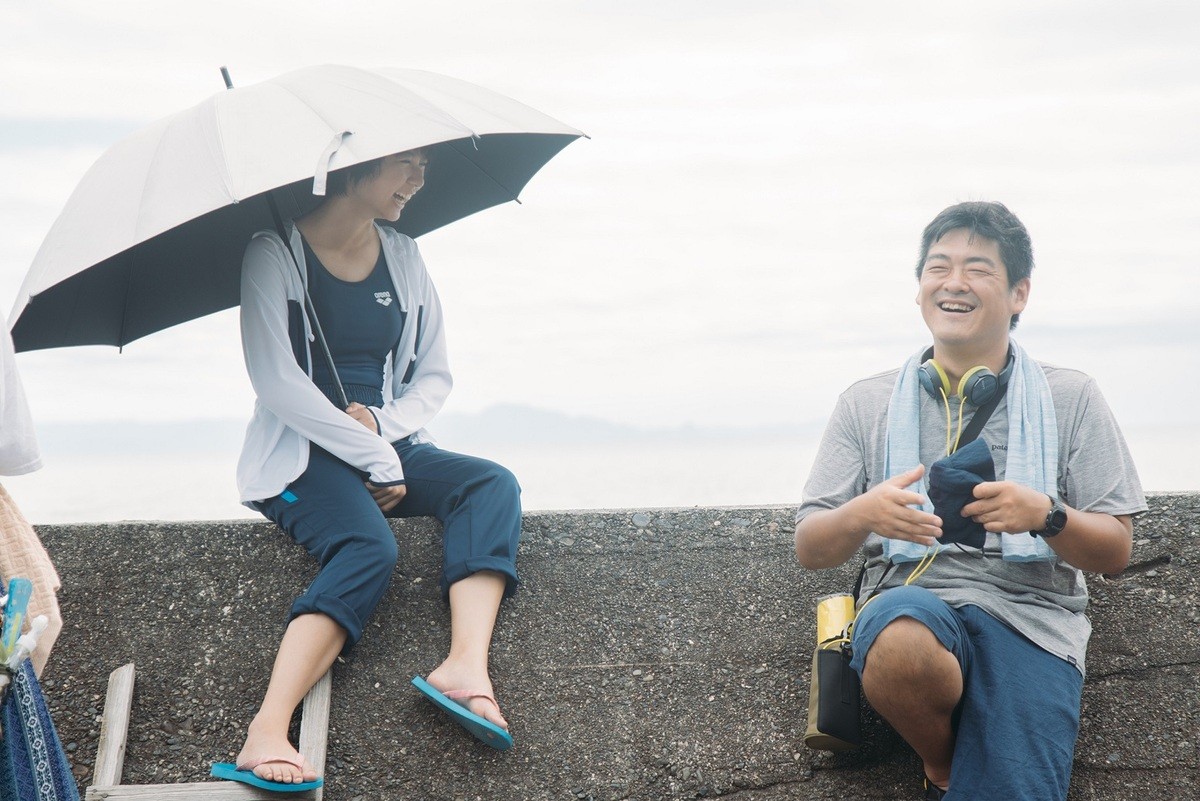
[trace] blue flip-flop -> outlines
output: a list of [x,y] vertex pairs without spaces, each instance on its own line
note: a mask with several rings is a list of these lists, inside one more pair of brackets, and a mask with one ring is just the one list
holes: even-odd
[[285,762],[302,770],[303,763],[297,765],[295,761],[287,758],[271,758],[248,764],[243,769],[231,763],[213,763],[209,774],[216,778],[243,783],[269,791],[288,793],[302,792],[319,788],[323,786],[323,778],[319,777],[315,780],[310,782],[288,783],[270,781],[262,778],[253,773],[253,768],[266,762]]
[[495,703],[495,699],[485,693],[468,691],[453,691],[449,694],[439,691],[421,677],[414,677],[411,682],[414,687],[432,702],[450,715],[453,720],[486,745],[498,750],[507,750],[513,747],[513,739],[508,731],[486,719],[470,711],[465,705],[471,698],[484,697]]

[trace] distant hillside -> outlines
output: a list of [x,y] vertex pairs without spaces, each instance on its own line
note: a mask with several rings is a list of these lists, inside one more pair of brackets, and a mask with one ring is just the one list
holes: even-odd
[[593,417],[575,416],[556,411],[503,403],[473,414],[448,414],[440,416],[428,427],[437,436],[458,441],[556,443],[588,444],[626,441],[665,442],[794,438],[808,432],[819,434],[824,421],[807,425],[785,426],[698,427],[690,424],[673,427],[644,428],[620,424]]

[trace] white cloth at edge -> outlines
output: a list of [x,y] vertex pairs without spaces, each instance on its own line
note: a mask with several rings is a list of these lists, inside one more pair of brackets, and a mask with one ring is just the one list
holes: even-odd
[[[1008,430],[1006,480],[1029,487],[1057,498],[1058,448],[1058,429],[1049,385],[1041,368],[1016,342],[1011,342],[1014,361],[1007,388]],[[887,429],[886,474],[890,478],[915,468],[919,463],[919,416],[921,388],[918,373],[925,350],[923,349],[908,359],[898,376],[888,408]],[[1006,532],[1001,541],[1002,559],[1010,561],[1049,561],[1057,557],[1043,539],[1024,532]],[[884,538],[884,555],[893,562],[917,561],[926,555],[929,548],[909,541]],[[934,508],[928,499],[928,470],[920,481],[909,488],[927,497],[922,509],[932,514]],[[939,551],[955,546],[940,544]]]
[[[237,470],[240,499],[245,504],[275,496],[304,472],[308,462],[309,442],[313,442],[349,464],[367,473],[374,484],[387,485],[403,482],[403,469],[390,443],[416,433],[421,441],[430,441],[423,428],[441,408],[453,384],[448,365],[440,301],[413,239],[391,229],[377,225],[385,258],[406,322],[398,344],[385,363],[383,408],[374,410],[382,432],[378,436],[330,403],[311,381],[314,337],[304,314],[308,373],[296,361],[289,334],[289,301],[303,306],[303,283],[278,234],[268,231],[258,232],[248,245],[242,265],[241,320],[244,359],[257,397]],[[306,268],[299,230],[290,226],[289,245],[302,272]],[[408,384],[402,381],[411,362],[414,368]],[[422,328],[418,338],[418,317]]]
[[40,676],[49,658],[53,646],[63,627],[63,623],[56,594],[60,586],[60,579],[52,562],[35,532],[4,488],[0,485],[0,575],[6,590],[8,580],[19,577],[29,579],[33,587],[25,619],[31,620],[38,615],[46,615],[49,623],[31,656],[35,673]]
[[0,475],[21,475],[40,469],[42,465],[33,424],[21,381],[16,368],[13,342],[6,320],[0,312],[0,326],[4,327],[0,338]]
[[[0,484],[0,577],[6,591],[8,580],[19,577],[29,579],[34,586],[27,613],[28,620],[44,613],[50,622],[31,656],[35,673],[41,674],[63,625],[56,595],[61,583],[53,564],[32,527],[24,517],[7,491]],[[6,320],[0,312],[0,326],[4,327],[0,339],[0,475],[20,475],[39,470],[42,465],[31,416],[15,363],[13,343]]]

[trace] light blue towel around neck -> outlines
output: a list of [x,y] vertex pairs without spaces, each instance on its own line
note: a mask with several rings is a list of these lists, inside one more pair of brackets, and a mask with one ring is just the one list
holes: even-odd
[[[1049,385],[1042,369],[1016,342],[1010,342],[1015,358],[1006,392],[1008,435],[1005,480],[1027,486],[1057,498],[1058,448],[1057,424]],[[925,348],[907,360],[897,379],[888,407],[885,473],[890,478],[915,468],[920,462],[920,401],[925,390],[920,386],[918,374]],[[1026,532],[1006,533],[1001,536],[1002,558],[1007,561],[1047,561],[1057,558],[1045,541]],[[884,556],[895,562],[917,561],[926,555],[929,548],[909,541],[884,538]],[[909,489],[928,497],[927,473]],[[933,514],[933,505],[927,500],[922,509]],[[951,543],[936,546],[939,551],[954,547]]]

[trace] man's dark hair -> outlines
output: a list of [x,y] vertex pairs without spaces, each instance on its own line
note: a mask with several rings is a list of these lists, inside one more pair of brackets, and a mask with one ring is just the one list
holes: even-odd
[[327,176],[326,193],[327,197],[341,196],[347,194],[351,186],[378,175],[382,167],[384,157],[371,160],[329,172]]
[[[1028,231],[1020,220],[1003,203],[974,201],[956,204],[943,210],[924,228],[919,259],[916,266],[916,275],[919,281],[931,246],[953,230],[966,229],[972,237],[982,237],[996,242],[1008,276],[1008,284],[1010,289],[1023,279],[1029,278],[1034,265],[1031,240]],[[1013,314],[1010,323],[1010,330],[1016,327],[1020,314]]]

